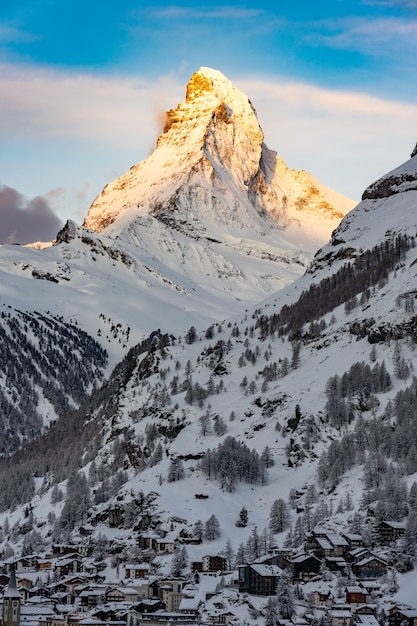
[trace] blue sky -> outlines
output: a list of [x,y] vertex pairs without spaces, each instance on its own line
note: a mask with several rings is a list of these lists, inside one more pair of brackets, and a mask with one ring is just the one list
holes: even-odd
[[0,5],[0,236],[13,222],[17,239],[19,220],[27,217],[30,210],[51,211],[51,228],[69,218],[81,223],[91,202],[105,184],[150,154],[159,132],[164,111],[175,106],[183,99],[188,78],[202,65],[220,70],[249,96],[255,107],[269,148],[276,150],[291,168],[306,169],[327,185],[359,201],[363,189],[375,179],[407,159],[417,140],[417,0],[341,0],[323,1],[220,3],[164,2],[153,4],[130,0],[111,2],[76,0],[3,0]]

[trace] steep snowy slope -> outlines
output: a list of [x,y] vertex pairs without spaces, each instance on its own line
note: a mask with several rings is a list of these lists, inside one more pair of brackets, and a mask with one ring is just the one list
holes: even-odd
[[202,68],[191,77],[187,88],[186,101],[167,114],[167,123],[154,151],[149,158],[130,169],[126,174],[107,186],[92,205],[83,225],[126,245],[132,242],[151,255],[154,261],[175,268],[179,275],[194,277],[197,269],[199,275],[196,281],[216,298],[221,294],[252,302],[281,287],[303,271],[311,256],[323,242],[327,241],[331,232],[354,203],[316,181],[310,174],[289,169],[276,153],[267,148],[252,103],[229,80],[216,70]]

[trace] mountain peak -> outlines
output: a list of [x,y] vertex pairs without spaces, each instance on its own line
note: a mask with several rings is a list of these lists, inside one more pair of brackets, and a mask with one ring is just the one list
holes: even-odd
[[188,102],[193,100],[198,97],[204,96],[213,92],[214,90],[212,75],[213,75],[213,70],[206,68],[201,68],[193,74],[187,85],[186,94],[186,101]]
[[355,203],[326,188],[307,173],[290,170],[279,157],[265,146],[263,133],[250,99],[218,70],[202,67],[191,76],[187,86],[185,101],[167,113],[165,126],[151,155],[119,178],[106,186],[90,207],[84,226],[94,231],[103,231],[110,236],[120,236],[146,216],[151,216],[183,232],[204,235],[208,238],[241,237],[243,232],[264,234],[272,229],[286,229],[290,226],[313,229],[306,237],[313,240],[311,252],[324,243],[343,216]]

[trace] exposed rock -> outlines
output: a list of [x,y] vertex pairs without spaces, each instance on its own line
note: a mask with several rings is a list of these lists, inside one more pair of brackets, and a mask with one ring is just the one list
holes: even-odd
[[77,226],[72,220],[68,220],[64,226],[58,233],[56,237],[56,244],[64,243],[68,243],[72,240],[76,238],[77,234]]

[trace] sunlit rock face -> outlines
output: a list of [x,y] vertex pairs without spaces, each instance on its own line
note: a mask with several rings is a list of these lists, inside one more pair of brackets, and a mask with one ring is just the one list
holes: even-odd
[[84,227],[116,237],[143,216],[151,216],[186,232],[204,233],[213,238],[241,235],[244,230],[260,232],[276,228],[287,228],[291,225],[313,230],[319,245],[326,241],[345,213],[353,207],[354,203],[322,185],[306,172],[290,170],[276,153],[268,149],[252,103],[219,71],[203,67],[193,74],[187,86],[185,102],[167,112],[164,131],[157,140],[156,148],[148,158],[132,168],[125,174],[106,186],[93,203],[84,222]]

